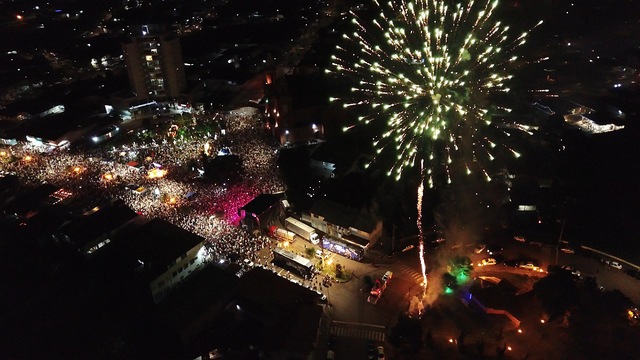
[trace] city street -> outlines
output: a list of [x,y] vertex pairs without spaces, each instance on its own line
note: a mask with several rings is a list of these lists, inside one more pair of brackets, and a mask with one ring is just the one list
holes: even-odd
[[[345,266],[347,271],[353,271],[355,276],[349,282],[341,283],[334,282],[328,287],[320,287],[328,300],[315,359],[324,359],[330,342],[337,358],[357,359],[366,357],[368,343],[385,344],[389,339],[389,332],[409,306],[410,296],[422,294],[422,278],[416,248],[389,257],[380,255],[375,251],[370,252],[369,257],[362,262],[353,261],[336,254],[331,254],[330,259]],[[562,329],[558,329],[553,325],[539,324],[539,319],[523,319],[524,329],[528,334],[534,331],[536,338],[524,336],[504,317],[484,315],[463,305],[455,296],[440,296],[433,308],[427,307],[422,326],[431,336],[435,345],[422,351],[423,358],[429,358],[428,353],[450,359],[461,358],[455,343],[449,343],[449,339],[456,339],[462,328],[466,332],[465,345],[469,350],[481,342],[486,344],[485,354],[495,353],[494,348],[508,343],[514,356],[533,354],[553,353],[553,346],[560,339],[549,339],[551,333],[564,334]],[[559,265],[569,265],[580,270],[583,276],[594,276],[600,285],[608,290],[618,288],[636,302],[639,282],[620,270],[609,268],[598,261],[580,255],[558,252]],[[538,259],[543,270],[555,263],[556,252],[554,248],[515,242],[505,245],[504,254],[505,259],[522,258]],[[381,277],[387,271],[393,271],[393,277],[377,304],[367,303],[367,293],[363,292],[364,276],[369,276],[374,280]],[[477,268],[476,275],[501,277],[508,273],[518,276],[526,275],[531,277],[530,286],[547,273],[497,265]],[[427,263],[434,267],[436,257],[441,259],[440,250],[427,253]],[[488,255],[484,253],[475,254],[469,245],[468,253],[475,263]],[[291,245],[291,250],[303,252],[307,243],[300,240]],[[391,347],[386,346],[387,358],[412,358],[399,353],[393,355]],[[309,285],[319,284],[318,280],[310,280]]]

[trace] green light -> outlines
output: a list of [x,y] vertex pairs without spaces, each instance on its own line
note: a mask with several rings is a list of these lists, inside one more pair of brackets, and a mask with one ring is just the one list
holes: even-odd
[[469,275],[468,277],[465,273],[461,272],[456,276],[456,280],[459,285],[465,284],[465,283],[469,281]]
[[452,294],[453,292],[453,290],[451,288],[447,287],[446,287],[444,291],[445,294]]

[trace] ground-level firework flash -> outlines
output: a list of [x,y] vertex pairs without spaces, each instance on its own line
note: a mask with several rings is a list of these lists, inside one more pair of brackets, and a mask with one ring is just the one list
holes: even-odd
[[424,183],[425,179],[424,176],[423,163],[421,163],[421,173],[420,184],[417,191],[417,210],[418,214],[417,219],[417,225],[419,232],[419,256],[421,267],[423,279],[423,296],[426,295],[427,283],[426,267],[425,263],[424,254],[424,238],[422,222],[422,203],[424,188]]

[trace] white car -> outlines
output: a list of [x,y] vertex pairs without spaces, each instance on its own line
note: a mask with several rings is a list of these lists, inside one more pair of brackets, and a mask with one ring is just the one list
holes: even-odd
[[567,247],[562,247],[560,250],[565,253],[570,254],[574,254],[575,252],[575,250],[571,248]]
[[615,261],[612,261],[608,263],[609,266],[616,269],[620,270],[622,269],[622,265],[619,263]]
[[382,278],[383,282],[384,282],[388,284],[390,279],[394,278],[393,277],[393,272],[389,271],[387,271]]
[[526,262],[528,263],[523,263],[519,265],[519,268],[521,268],[535,271],[539,271],[543,270],[536,265],[530,262]]
[[492,258],[484,258],[486,259],[482,259],[480,263],[478,263],[478,266],[489,266],[496,265],[497,263],[496,259]]

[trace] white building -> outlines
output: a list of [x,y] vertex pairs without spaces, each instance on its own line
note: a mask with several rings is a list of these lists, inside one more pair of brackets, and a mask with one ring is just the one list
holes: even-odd
[[138,263],[136,271],[143,278],[144,282],[148,282],[152,297],[155,303],[159,302],[177,285],[183,281],[194,272],[204,266],[204,243],[205,239],[197,235],[161,219],[153,219],[141,226],[121,240],[128,256]]

